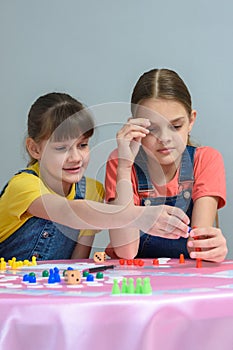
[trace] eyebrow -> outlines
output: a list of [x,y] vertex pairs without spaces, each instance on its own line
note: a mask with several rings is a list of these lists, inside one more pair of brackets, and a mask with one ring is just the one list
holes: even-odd
[[179,117],[178,117],[172,120],[170,120],[170,123],[179,122],[184,120],[185,118],[185,116],[181,116]]

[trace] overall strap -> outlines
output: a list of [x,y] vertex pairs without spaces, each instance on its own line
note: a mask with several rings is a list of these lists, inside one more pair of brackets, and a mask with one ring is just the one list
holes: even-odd
[[75,194],[75,199],[83,199],[85,198],[86,190],[86,179],[84,175],[78,183],[76,183],[75,188],[76,189]]
[[[21,169],[23,170],[19,170],[15,175],[14,173],[14,176],[22,173],[28,173],[34,175],[38,177],[38,175],[34,170],[30,169]],[[2,196],[5,191],[5,190],[7,187],[9,183],[9,180],[3,188],[0,194],[0,198]]]
[[138,192],[153,191],[154,191],[154,188],[152,182],[151,182],[147,166],[147,157],[144,151],[141,147],[135,159],[134,163],[134,167],[136,172],[138,187]]
[[179,175],[179,181],[178,179],[179,184],[185,183],[186,182],[193,183],[194,181],[194,173],[193,169],[194,161],[194,157],[196,149],[196,147],[187,145],[185,150],[182,155],[180,170]]

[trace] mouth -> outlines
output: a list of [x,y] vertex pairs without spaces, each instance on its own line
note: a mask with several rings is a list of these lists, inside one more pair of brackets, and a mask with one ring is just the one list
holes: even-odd
[[157,150],[158,153],[166,155],[171,153],[176,149],[174,148],[162,148]]
[[76,174],[80,172],[82,168],[81,166],[73,166],[75,167],[63,168],[63,172],[64,171],[71,174]]

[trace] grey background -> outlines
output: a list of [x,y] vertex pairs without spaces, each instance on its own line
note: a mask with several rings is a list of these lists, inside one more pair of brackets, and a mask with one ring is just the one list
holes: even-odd
[[[92,161],[87,173],[103,181],[104,173],[104,163],[111,149],[115,147],[115,134],[121,124],[129,115],[129,102],[133,86],[140,75],[145,71],[155,67],[166,67],[176,70],[185,81],[191,92],[193,100],[193,106],[198,112],[196,124],[192,133],[193,137],[201,143],[217,148],[222,154],[225,162],[227,183],[227,206],[220,210],[220,225],[228,240],[229,258],[233,258],[233,244],[231,220],[233,206],[232,135],[233,127],[232,106],[233,20],[232,22],[233,4],[231,0],[194,0],[162,0],[117,0],[85,0],[39,0],[0,0],[0,101],[1,105],[0,154],[1,171],[0,176],[1,188],[12,174],[26,164],[23,142],[26,126],[27,113],[33,101],[42,94],[52,91],[65,91],[93,108],[97,125],[97,131],[93,141]],[[100,233],[95,242],[97,250],[107,244],[107,232]]]

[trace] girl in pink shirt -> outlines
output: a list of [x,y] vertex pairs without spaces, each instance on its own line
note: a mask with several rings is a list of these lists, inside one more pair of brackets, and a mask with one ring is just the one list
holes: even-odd
[[[198,258],[218,262],[223,260],[227,253],[226,241],[220,229],[213,227],[218,209],[224,207],[226,200],[225,171],[222,157],[219,152],[210,147],[194,147],[190,141],[190,134],[196,118],[196,111],[192,109],[191,96],[182,79],[173,71],[166,69],[153,69],[140,77],[134,88],[131,100],[131,109],[133,118],[118,132],[118,137],[129,140],[128,134],[136,127],[141,118],[146,118],[150,121],[149,134],[141,140],[141,147],[135,158],[131,174],[131,178],[134,196],[134,203],[141,206],[168,205],[182,209],[189,217],[191,227],[198,227],[190,231],[189,239],[178,236],[176,238],[168,236],[170,228],[168,223],[161,224],[157,231],[157,236],[153,236],[145,232],[141,232],[140,238],[132,240],[132,230],[110,230],[110,239],[111,243],[106,252],[111,256],[130,258],[137,256],[141,258],[168,257],[177,258],[183,253],[185,257]],[[117,149],[111,153],[107,164],[105,185],[107,202],[112,202],[116,200],[116,184],[118,160]],[[130,140],[133,154],[135,140]]]

